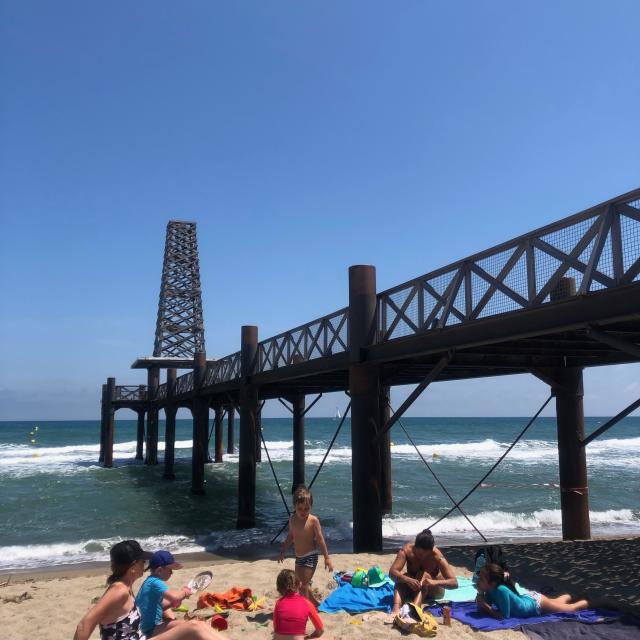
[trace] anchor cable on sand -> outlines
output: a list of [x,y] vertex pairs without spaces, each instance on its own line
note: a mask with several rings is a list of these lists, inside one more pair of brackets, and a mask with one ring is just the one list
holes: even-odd
[[428,527],[430,529],[439,523],[447,517],[463,503],[468,497],[474,493],[477,489],[495,469],[524,435],[529,428],[535,421],[554,396],[553,391],[540,408],[523,429],[513,442],[496,462],[489,470],[467,493],[467,494],[442,516]]
[[[322,460],[311,481],[307,487],[311,489],[323,466],[338,436],[342,426],[351,408],[351,400],[350,400],[344,412],[339,424],[330,442]],[[288,525],[288,520],[272,539],[270,544],[274,543]],[[286,511],[290,514],[288,507]],[[282,491],[280,491],[280,492],[282,496]],[[275,478],[275,471],[274,476]]]

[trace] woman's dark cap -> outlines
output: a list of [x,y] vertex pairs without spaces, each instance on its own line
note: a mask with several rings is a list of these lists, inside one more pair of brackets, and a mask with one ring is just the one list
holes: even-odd
[[142,559],[147,560],[151,558],[152,553],[143,550],[138,542],[134,540],[126,540],[116,544],[111,548],[110,553],[111,562],[117,565],[130,565],[137,561]]

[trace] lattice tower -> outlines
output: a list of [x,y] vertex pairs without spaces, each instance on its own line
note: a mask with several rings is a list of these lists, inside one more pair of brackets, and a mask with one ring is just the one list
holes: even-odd
[[195,222],[168,221],[167,228],[160,294],[153,357],[171,357],[192,358],[196,351],[204,350],[205,344],[196,227]]

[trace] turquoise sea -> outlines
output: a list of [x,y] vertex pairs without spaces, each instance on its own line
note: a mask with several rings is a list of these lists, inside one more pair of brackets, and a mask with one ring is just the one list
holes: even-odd
[[[238,455],[225,455],[224,463],[206,465],[206,496],[190,495],[191,420],[182,420],[177,423],[176,481],[161,480],[163,442],[160,443],[160,464],[152,468],[134,460],[136,421],[116,421],[114,469],[102,469],[98,464],[99,421],[0,422],[0,570],[107,559],[109,546],[121,538],[137,538],[150,548],[167,548],[178,552],[216,550],[267,544],[286,519],[286,514],[264,454],[258,469],[257,528],[235,532]],[[481,532],[493,540],[560,537],[560,520],[555,418],[538,419],[523,439],[463,507]],[[439,477],[455,497],[461,497],[501,455],[528,420],[519,418],[407,418],[402,421]],[[640,418],[628,418],[587,447],[592,529],[594,535],[640,535]],[[450,504],[398,427],[394,427],[392,438],[393,514],[384,518],[383,533],[388,543],[410,538],[448,509]],[[351,472],[350,427],[348,419],[314,487],[314,512],[320,517],[330,548],[349,548],[351,535]],[[264,437],[286,496],[290,495],[292,446],[290,419],[263,419]],[[306,475],[311,479],[338,424],[333,418],[306,418]],[[454,513],[433,530],[439,543],[479,540],[477,534],[461,515]],[[586,418],[587,434],[604,422],[606,418]]]

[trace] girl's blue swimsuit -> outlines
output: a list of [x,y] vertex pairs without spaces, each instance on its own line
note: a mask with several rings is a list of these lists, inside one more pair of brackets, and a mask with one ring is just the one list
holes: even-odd
[[539,605],[534,597],[527,595],[517,595],[505,585],[500,585],[495,588],[485,593],[485,599],[490,604],[495,604],[504,618],[514,617],[523,618],[540,615]]

